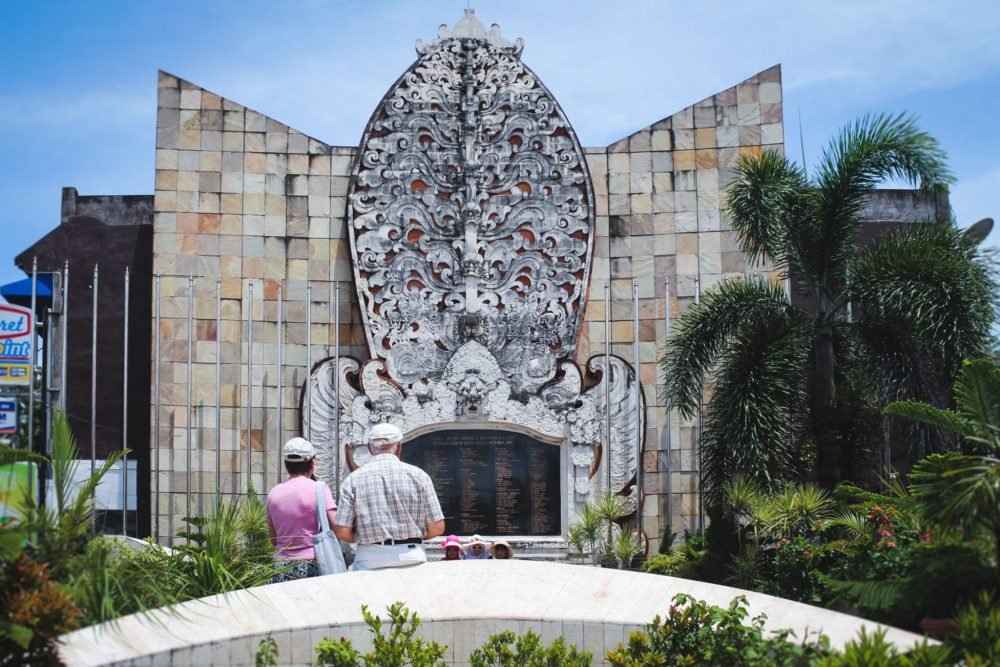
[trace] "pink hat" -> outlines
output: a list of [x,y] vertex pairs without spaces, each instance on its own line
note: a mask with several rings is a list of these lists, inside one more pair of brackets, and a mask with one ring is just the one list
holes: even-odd
[[441,545],[441,549],[445,550],[449,547],[456,547],[461,548],[461,543],[459,539],[456,535],[448,535]]

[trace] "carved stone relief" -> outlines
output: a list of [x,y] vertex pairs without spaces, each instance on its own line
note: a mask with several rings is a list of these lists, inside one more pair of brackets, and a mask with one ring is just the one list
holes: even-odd
[[[572,358],[584,311],[595,227],[594,196],[587,164],[574,131],[550,92],[519,59],[524,42],[504,40],[497,25],[487,31],[470,9],[452,31],[443,26],[432,43],[417,42],[418,59],[380,102],[363,136],[349,194],[348,222],[356,280],[372,358],[364,363],[344,358],[328,360],[315,368],[304,396],[303,425],[321,451],[319,473],[328,480],[339,471],[364,462],[368,428],[382,420],[397,424],[406,433],[431,425],[452,423],[516,425],[544,437],[560,439],[569,447],[568,485],[574,504],[607,485],[607,465],[613,491],[624,492],[635,475],[637,434],[644,433],[632,368],[618,357],[593,357],[587,365],[589,388]],[[338,378],[339,396],[334,396],[334,377]]]

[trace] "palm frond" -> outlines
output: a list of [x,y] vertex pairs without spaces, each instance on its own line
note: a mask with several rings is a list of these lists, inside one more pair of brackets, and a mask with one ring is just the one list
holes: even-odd
[[841,287],[836,284],[853,258],[858,246],[858,234],[867,195],[880,183],[889,179],[901,179],[931,189],[945,186],[952,180],[945,163],[945,155],[933,138],[918,129],[913,119],[903,115],[892,116],[879,114],[865,116],[845,128],[825,151],[816,172],[817,217],[809,221],[807,232],[813,243],[809,246],[817,252],[812,258],[805,258],[804,262],[817,277],[817,282],[832,291]]
[[939,371],[950,379],[958,373],[962,360],[978,355],[986,348],[997,307],[996,285],[988,266],[975,246],[968,246],[961,232],[952,224],[918,223],[886,234],[866,249],[852,265],[853,297],[863,321],[871,326],[882,325],[912,339],[913,343],[929,353]]
[[750,155],[741,156],[738,160],[734,182],[727,191],[727,209],[734,229],[740,233],[742,249],[752,261],[766,259],[783,266],[789,254],[787,231],[801,215],[809,188],[808,182],[802,169],[776,152],[766,151],[758,156]]
[[918,401],[898,401],[886,406],[884,411],[887,415],[909,419],[940,428],[967,437],[975,432],[971,423],[962,415],[954,411],[941,409]]
[[859,541],[870,542],[872,535],[871,529],[866,517],[857,512],[848,510],[839,513],[827,520],[828,526],[842,529],[849,535],[852,541]]
[[907,593],[912,588],[912,582],[907,579],[859,580],[838,580],[820,574],[821,580],[837,598],[847,599],[864,609],[882,612],[892,609],[901,604]]
[[[800,459],[797,454],[804,433],[807,410],[807,366],[812,332],[805,327],[799,313],[788,307],[783,294],[768,294],[775,307],[745,318],[729,337],[719,355],[710,399],[706,407],[703,436],[703,465],[706,495],[710,502],[722,501],[722,486],[740,473],[765,491],[773,491],[798,477]],[[751,288],[759,293],[772,288],[757,284]]]
[[0,466],[21,462],[47,463],[48,459],[42,455],[23,449],[9,447],[5,445],[0,445]]
[[932,455],[918,462],[911,473],[911,492],[922,501],[922,506],[927,517],[942,524],[976,523],[982,521],[990,525],[995,522],[997,509],[1000,505],[1000,460],[992,457],[963,455],[954,453]]
[[805,326],[801,316],[789,303],[781,287],[764,281],[750,281],[732,280],[719,283],[704,294],[700,303],[689,307],[682,317],[661,361],[666,377],[664,396],[666,403],[690,417],[694,415],[701,401],[702,385],[706,374],[718,363],[733,341],[776,327],[783,333]]
[[972,433],[966,436],[975,439],[978,443],[986,445],[996,454],[1000,456],[1000,434],[996,431],[1000,424],[1000,365],[984,359],[966,361],[955,384],[955,397],[961,413],[972,426]]

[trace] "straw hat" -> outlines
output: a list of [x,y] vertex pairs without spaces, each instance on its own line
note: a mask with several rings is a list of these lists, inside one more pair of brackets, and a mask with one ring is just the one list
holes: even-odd
[[491,555],[496,559],[496,549],[501,546],[506,547],[510,555],[510,559],[514,557],[514,551],[510,545],[506,540],[496,540],[491,546],[489,550]]

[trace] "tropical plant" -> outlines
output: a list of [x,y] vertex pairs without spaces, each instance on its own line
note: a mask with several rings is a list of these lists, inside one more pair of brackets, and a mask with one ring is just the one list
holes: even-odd
[[589,652],[578,650],[574,645],[567,646],[564,637],[558,637],[547,647],[542,645],[540,637],[530,630],[521,636],[511,631],[506,631],[490,636],[488,642],[474,651],[469,658],[470,667],[547,667],[551,666],[570,667],[590,667],[593,657]]
[[636,534],[626,527],[616,526],[613,537],[608,546],[609,553],[614,556],[618,564],[618,569],[627,569],[631,564],[634,558],[642,553],[643,547],[640,537]]
[[260,640],[255,656],[255,667],[276,667],[280,653],[277,643],[271,635]]
[[820,564],[821,580],[835,600],[846,602],[868,617],[902,627],[917,628],[920,619],[951,617],[961,605],[974,598],[980,590],[991,586],[994,578],[984,541],[966,542],[961,534],[944,530],[921,514],[919,500],[896,478],[888,483],[882,493],[870,492],[848,484],[839,485],[835,495],[844,505],[820,526],[822,541],[815,552],[825,557]]
[[657,617],[641,631],[631,633],[628,642],[607,654],[609,664],[620,667],[665,667],[669,665],[727,665],[745,667],[759,667],[807,665],[830,652],[826,637],[804,638],[800,644],[793,641],[794,634],[787,630],[771,633],[764,630],[766,616],[762,614],[746,622],[748,614],[746,597],[736,597],[726,609],[713,606],[684,594],[678,594],[673,600],[666,617]]
[[959,435],[966,442],[966,453],[951,452],[931,455],[916,464],[910,477],[912,493],[919,502],[918,506],[923,515],[946,528],[960,528],[967,534],[980,530],[989,535],[994,543],[994,563],[1000,576],[1000,441],[1000,364],[984,359],[965,362],[957,379],[954,390],[957,410],[944,410],[925,403],[911,401],[897,402],[885,408],[888,414],[922,422]]
[[949,643],[962,658],[968,667],[983,667],[1000,664],[1000,606],[996,602],[996,596],[985,591],[980,593],[976,600],[961,611],[955,619],[955,635],[949,639]]
[[54,502],[51,506],[42,505],[33,497],[27,497],[22,512],[24,528],[33,539],[29,549],[33,557],[47,566],[52,577],[62,578],[72,557],[82,552],[88,540],[93,534],[94,493],[104,477],[129,450],[119,450],[109,455],[90,477],[78,486],[74,481],[74,475],[79,464],[77,447],[68,422],[62,413],[54,412],[52,420],[52,446],[51,465]]
[[15,558],[5,563],[0,571],[0,631],[0,665],[16,665],[55,664],[55,640],[58,636],[78,627],[81,613],[68,593],[53,580],[47,566],[31,558],[25,551]]
[[179,586],[186,600],[253,587],[269,583],[274,574],[273,548],[268,540],[261,537],[266,534],[266,514],[260,511],[261,502],[250,486],[246,500],[240,499],[228,504],[220,501],[209,515],[202,517],[184,517],[191,529],[178,534],[188,541],[174,549],[180,557],[171,557]]
[[326,665],[334,667],[353,667],[360,664],[383,667],[436,667],[445,665],[442,659],[446,649],[436,642],[425,640],[415,635],[421,623],[417,614],[409,610],[403,602],[395,602],[387,608],[389,622],[387,626],[379,616],[371,613],[366,605],[362,605],[362,615],[373,636],[373,650],[363,656],[344,637],[337,641],[325,638],[316,645],[317,665]]
[[882,237],[861,251],[859,238],[864,208],[875,186],[888,179],[901,179],[934,192],[951,180],[938,144],[905,116],[868,116],[847,127],[825,152],[814,176],[775,152],[741,156],[727,196],[726,211],[749,259],[771,262],[792,287],[812,303],[805,309],[793,304],[784,285],[765,278],[723,281],[710,289],[683,314],[661,362],[666,372],[665,402],[690,418],[702,407],[703,383],[709,378],[714,386],[706,407],[702,440],[704,483],[709,502],[720,502],[723,485],[741,471],[766,490],[776,490],[796,479],[813,460],[825,486],[840,478],[861,475],[854,457],[877,450],[877,404],[905,396],[941,400],[959,361],[986,345],[995,309],[994,279],[979,249],[950,223],[917,223]]
[[815,661],[816,667],[947,667],[953,664],[950,658],[950,652],[947,647],[929,644],[925,641],[908,651],[900,651],[895,644],[886,640],[886,630],[880,629],[870,633],[863,627],[857,637],[846,644],[842,652],[834,652]]
[[570,528],[570,532],[579,543],[587,548],[590,552],[593,564],[597,564],[600,559],[602,534],[604,527],[604,521],[593,505],[588,503],[581,507],[576,521]]
[[617,521],[626,515],[628,511],[626,500],[621,496],[614,493],[609,490],[605,490],[599,498],[593,503],[593,507],[597,515],[604,525],[606,529],[606,537],[604,543],[605,550],[610,549],[612,544],[613,536],[613,529]]

